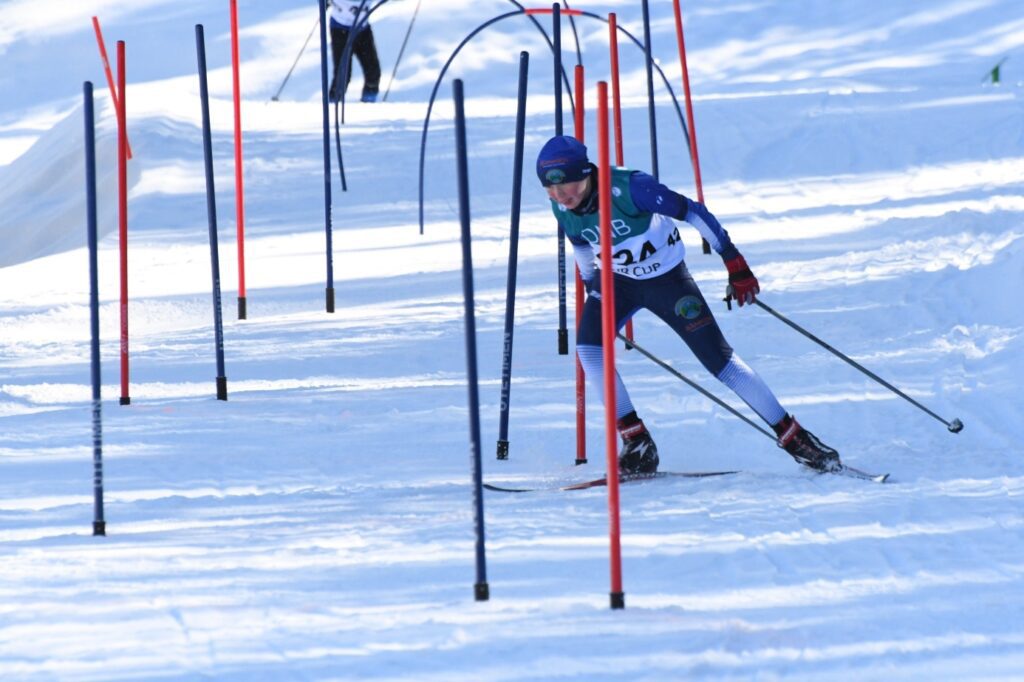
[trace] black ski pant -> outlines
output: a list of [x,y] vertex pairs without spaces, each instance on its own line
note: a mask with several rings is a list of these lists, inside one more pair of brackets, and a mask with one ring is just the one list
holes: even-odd
[[[380,65],[371,26],[367,25],[354,37],[352,51],[359,62],[364,78],[363,95],[378,94],[381,75]],[[350,27],[339,27],[331,26],[331,42],[334,70],[331,91],[334,95],[339,95],[345,91],[351,79],[352,68],[351,59],[348,65],[346,82],[343,88],[339,88],[340,66],[350,31]]]

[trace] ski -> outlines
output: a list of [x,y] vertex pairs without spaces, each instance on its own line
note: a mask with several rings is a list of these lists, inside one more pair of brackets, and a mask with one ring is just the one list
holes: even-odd
[[[483,488],[498,492],[520,493],[546,491],[560,491],[583,490],[607,485],[607,476],[574,483],[523,488],[484,483]],[[648,481],[658,479],[674,477],[683,478],[705,478],[737,474],[742,472],[733,471],[683,472],[661,471],[648,474],[641,473],[635,474],[620,474],[619,479],[620,484]],[[878,483],[884,483],[888,481],[890,473],[874,474],[843,464],[840,469],[828,472],[816,472],[820,474],[829,474]]]
[[842,476],[879,483],[886,483],[889,477],[889,473],[879,474],[874,474],[866,472],[848,465],[842,464],[840,469],[834,471],[821,473],[829,473]]
[[[570,490],[580,490],[603,486],[607,486],[607,476],[601,477],[576,483],[534,487],[530,488],[520,488],[496,485],[484,482],[483,487],[491,491],[517,493],[547,491]],[[686,478],[704,478],[736,474],[741,472],[735,471],[684,472],[660,471],[654,473],[620,474],[619,479],[620,484],[647,481],[657,479],[673,477]]]

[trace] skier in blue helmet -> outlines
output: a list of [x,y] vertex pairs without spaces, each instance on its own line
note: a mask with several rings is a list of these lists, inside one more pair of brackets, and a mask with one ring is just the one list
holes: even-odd
[[[740,305],[752,303],[760,290],[758,281],[720,223],[705,206],[667,188],[649,174],[624,168],[611,168],[612,248],[616,331],[639,309],[647,309],[674,330],[709,372],[739,396],[755,412],[775,430],[779,444],[799,463],[818,471],[832,471],[841,467],[838,453],[805,429],[785,410],[763,380],[738,356],[724,337],[710,309],[684,263],[685,250],[675,220],[684,221],[693,226],[722,258],[729,275],[728,295]],[[538,154],[536,170],[541,183],[547,190],[554,215],[572,244],[574,257],[588,293],[577,332],[577,354],[589,380],[603,393],[603,375],[600,288],[600,261],[597,169],[588,159],[586,147],[575,138],[563,135],[550,138]],[[653,438],[636,412],[621,378],[615,373],[617,427],[623,442],[617,462],[622,473],[655,473],[660,458]]]

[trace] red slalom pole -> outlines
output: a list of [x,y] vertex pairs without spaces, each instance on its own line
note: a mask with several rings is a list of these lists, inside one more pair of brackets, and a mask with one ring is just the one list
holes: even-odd
[[620,103],[620,87],[617,30],[617,17],[616,13],[610,13],[608,17],[610,61],[611,66],[613,114],[616,158],[616,165],[620,166],[624,164],[621,108]]
[[574,89],[575,101],[574,131],[576,139],[583,143],[584,141],[585,118],[584,105],[584,89],[585,77],[584,68],[581,64],[577,64],[574,69]]
[[245,278],[244,233],[244,211],[243,164],[241,122],[239,64],[238,18],[237,9],[237,0],[230,0],[231,43],[233,82],[234,124],[235,178],[236,194],[236,223],[238,270],[238,319],[242,320],[247,319]]
[[[119,108],[119,97],[115,88],[112,74],[99,21],[97,16],[93,16],[92,21],[104,70],[115,111]],[[129,144],[127,147],[127,158],[131,160],[132,154]]]
[[608,90],[606,82],[601,81],[597,83],[598,93],[598,114],[597,118],[599,158],[598,167],[598,189],[600,222],[602,333],[604,382],[605,424],[610,547],[610,563],[611,581],[610,602],[612,610],[626,607],[622,585],[617,448],[614,342],[616,337],[616,328],[611,243],[611,176],[608,139]]
[[[617,17],[616,13],[610,13],[608,17],[609,33],[609,43],[612,85],[612,102],[616,158],[616,165],[622,167],[624,162],[621,107],[617,32]],[[630,343],[634,338],[632,317],[626,322],[625,336]],[[627,342],[625,347],[628,351],[632,346]]]
[[126,118],[126,90],[125,41],[117,41],[118,90],[121,95],[117,104],[118,132],[118,172],[119,206],[120,295],[120,346],[121,386],[120,405],[130,405],[129,388],[129,355],[128,310],[127,193],[127,145]]
[[[682,19],[679,0],[673,0],[677,40],[679,50],[688,129],[690,134],[690,150],[698,201],[703,204],[704,200],[694,119],[688,74]],[[709,243],[702,239],[702,247],[703,253],[707,254],[711,252]]]
[[[576,398],[576,430],[577,448],[575,464],[579,465],[587,463],[586,446],[586,397],[585,374],[581,363],[577,354],[575,361]],[[584,69],[582,65],[577,64],[574,71],[575,85],[575,107],[574,130],[576,139],[583,143],[584,139]],[[575,325],[578,330],[581,319],[585,296],[584,288],[578,266],[574,267],[575,275]]]

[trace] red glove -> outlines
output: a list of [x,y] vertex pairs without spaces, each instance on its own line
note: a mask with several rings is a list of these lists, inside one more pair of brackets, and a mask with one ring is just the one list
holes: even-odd
[[754,303],[755,295],[760,292],[759,284],[742,255],[733,258],[724,262],[729,274],[729,284],[726,295],[732,297],[741,307],[746,303]]

